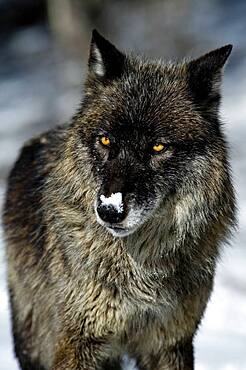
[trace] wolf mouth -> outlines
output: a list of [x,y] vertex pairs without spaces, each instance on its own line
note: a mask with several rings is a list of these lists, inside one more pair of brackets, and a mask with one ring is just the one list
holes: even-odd
[[101,222],[101,225],[105,227],[106,230],[114,236],[117,237],[125,237],[133,233],[137,230],[138,227],[125,227],[116,225],[108,224],[102,224]]
[[127,229],[123,227],[113,226],[115,225],[110,225],[105,227],[107,227],[107,228],[117,231],[126,231]]
[[121,227],[112,225],[105,225],[106,229],[110,232],[115,236],[122,236],[120,237],[126,236],[133,232],[134,231],[132,231],[128,228]]

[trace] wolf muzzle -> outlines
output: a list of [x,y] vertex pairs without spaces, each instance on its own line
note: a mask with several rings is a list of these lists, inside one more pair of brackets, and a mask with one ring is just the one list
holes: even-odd
[[126,210],[126,206],[122,200],[122,193],[114,193],[109,197],[105,197],[104,195],[100,195],[98,199],[97,206],[97,211],[98,215],[101,219],[103,221],[106,223],[113,224],[117,224],[121,222],[125,219],[127,214]]

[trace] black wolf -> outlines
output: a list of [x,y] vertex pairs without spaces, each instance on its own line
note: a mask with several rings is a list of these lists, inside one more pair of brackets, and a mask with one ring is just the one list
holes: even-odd
[[226,240],[234,224],[235,204],[227,154],[227,146],[219,118],[220,84],[222,69],[232,49],[231,45],[224,46],[193,61],[169,64],[126,55],[118,50],[94,30],[91,44],[88,75],[85,85],[85,94],[80,109],[67,126],[57,128],[26,143],[9,177],[4,216],[8,266],[8,284],[10,293],[15,351],[23,370],[90,370],[116,368],[125,354],[134,359],[141,370],[194,370],[193,349],[193,338],[200,322],[212,289],[215,269],[222,242]]

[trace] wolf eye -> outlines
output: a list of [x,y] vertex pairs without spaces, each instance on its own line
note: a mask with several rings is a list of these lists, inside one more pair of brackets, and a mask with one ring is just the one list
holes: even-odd
[[106,136],[102,136],[101,138],[100,136],[100,141],[103,146],[109,146],[110,144],[110,139]]
[[160,152],[166,149],[166,146],[165,145],[160,143],[156,143],[152,148],[154,152]]

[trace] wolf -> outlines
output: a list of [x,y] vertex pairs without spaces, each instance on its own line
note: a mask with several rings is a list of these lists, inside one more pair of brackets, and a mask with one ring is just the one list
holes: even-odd
[[228,147],[219,117],[220,85],[224,65],[232,49],[232,44],[221,47],[198,58],[177,63],[166,63],[123,53],[95,30],[92,34],[84,96],[79,109],[69,123],[44,133],[26,143],[9,176],[3,219],[5,233],[9,292],[15,353],[23,370],[82,370],[119,369],[128,355],[140,370],[194,370],[193,339],[200,323],[212,290],[217,260],[235,225],[235,200],[228,157]]

